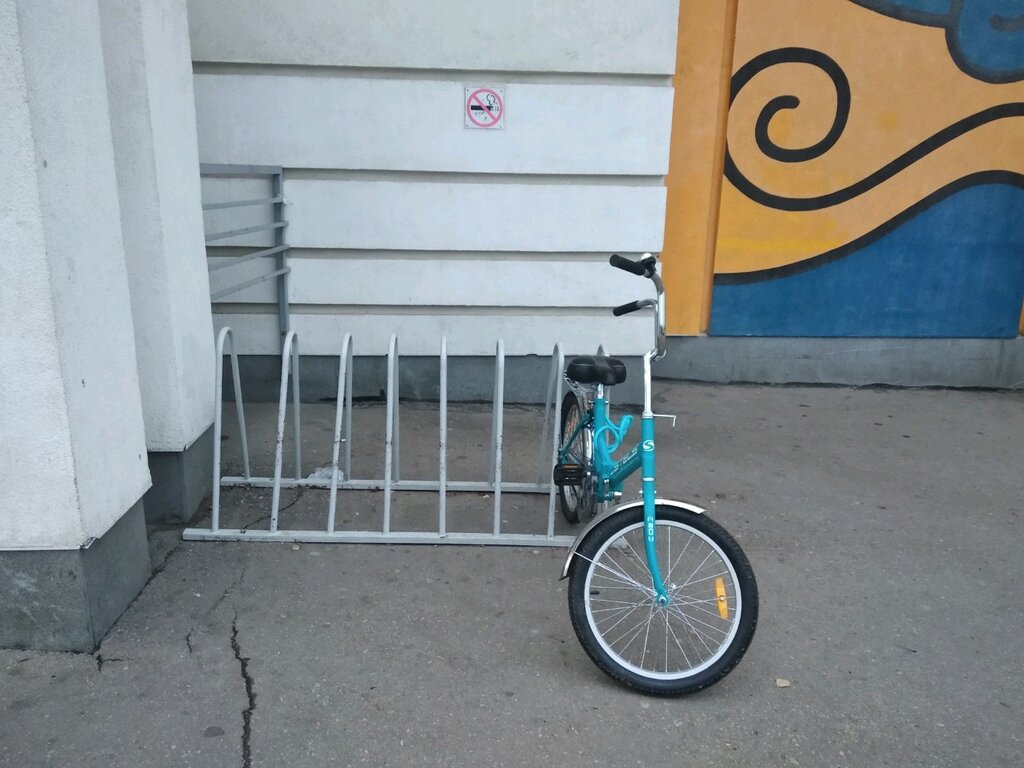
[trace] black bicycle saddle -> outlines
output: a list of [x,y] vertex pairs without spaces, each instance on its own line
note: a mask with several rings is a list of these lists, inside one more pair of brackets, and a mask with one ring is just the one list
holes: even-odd
[[580,356],[572,359],[567,366],[566,375],[575,382],[586,384],[600,384],[608,386],[623,383],[626,379],[626,367],[622,361],[614,358],[602,356]]

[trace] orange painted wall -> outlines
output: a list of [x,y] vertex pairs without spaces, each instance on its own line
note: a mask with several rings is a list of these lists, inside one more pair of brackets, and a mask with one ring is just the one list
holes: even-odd
[[675,90],[669,173],[667,179],[667,211],[665,236],[662,258],[667,298],[667,327],[669,333],[692,335],[706,331],[710,304],[722,176],[729,79],[732,68],[732,52],[738,0],[682,0],[680,7],[677,62],[674,80]]
[[[866,7],[873,0],[681,0],[663,261],[669,333],[691,335],[708,332],[715,275],[750,275],[794,266],[863,239],[938,190],[973,174],[996,172],[1024,175],[1024,117],[991,120],[932,150],[890,178],[841,203],[803,211],[784,210],[753,198],[722,176],[726,151],[753,186],[784,198],[815,198],[853,185],[898,156],[971,115],[1024,100],[1024,79],[995,82],[963,70],[948,48],[946,30],[931,21],[906,21]],[[820,51],[840,64],[854,97],[840,140],[820,155],[801,162],[786,162],[767,156],[755,140],[755,127],[767,103],[783,94],[798,97],[799,105],[777,110],[766,125],[769,142],[784,148],[810,146],[827,133],[838,109],[835,85],[819,68],[805,63],[780,63],[761,70],[730,102],[730,81],[737,70],[768,51],[797,47]],[[1018,326],[1024,335],[1024,312]]]

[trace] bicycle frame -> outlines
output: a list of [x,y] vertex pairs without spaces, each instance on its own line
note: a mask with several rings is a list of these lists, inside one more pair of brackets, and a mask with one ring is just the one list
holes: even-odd
[[[657,601],[661,606],[669,603],[668,591],[662,579],[655,546],[656,527],[655,522],[656,503],[655,472],[656,467],[655,418],[652,408],[651,383],[651,365],[653,360],[662,358],[666,354],[665,335],[665,312],[663,298],[663,286],[659,275],[654,273],[649,276],[657,289],[657,298],[638,301],[638,308],[651,307],[655,308],[655,348],[643,355],[644,397],[640,441],[619,460],[612,460],[611,453],[619,447],[630,424],[628,415],[617,425],[610,419],[602,385],[596,386],[596,399],[566,440],[560,453],[560,459],[564,460],[565,447],[572,444],[582,429],[593,429],[594,468],[597,500],[608,501],[621,495],[624,480],[640,468],[644,516],[645,553]],[[611,435],[613,439],[610,445],[606,435]]]
[[[603,387],[598,386],[596,399],[592,400],[583,417],[565,441],[566,446],[571,445],[583,430],[593,430],[593,441],[595,448],[594,465],[596,484],[595,496],[597,501],[606,502],[620,497],[625,479],[641,468],[640,443],[619,460],[612,459],[610,455],[618,446],[610,446],[603,449],[597,447],[607,431],[613,433],[623,431],[622,422],[615,424],[608,415],[608,405],[604,397]],[[570,455],[564,446],[559,456],[562,460],[582,458]]]

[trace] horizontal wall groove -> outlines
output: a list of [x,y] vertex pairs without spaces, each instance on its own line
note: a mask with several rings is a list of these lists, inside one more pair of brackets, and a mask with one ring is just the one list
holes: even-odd
[[[369,315],[384,316],[418,316],[531,317],[544,316],[612,318],[611,307],[573,307],[484,306],[406,305],[301,304],[291,303],[290,309],[292,316],[313,315],[348,316],[357,317]],[[277,308],[274,303],[216,303],[211,306],[214,315],[252,315],[277,314]],[[649,319],[646,312],[642,316]]]
[[559,174],[470,172],[437,170],[397,170],[306,168],[290,167],[284,169],[285,181],[348,181],[411,183],[503,184],[512,185],[636,187],[641,186],[664,186],[664,175]]
[[417,80],[445,81],[461,80],[471,84],[481,83],[522,84],[608,85],[671,87],[672,73],[559,72],[508,70],[470,70],[435,68],[396,68],[244,62],[193,61],[193,72],[197,75],[237,75],[366,79]]
[[[570,261],[607,263],[612,252],[575,252],[567,251],[545,252],[523,251],[433,250],[376,249],[291,247],[288,253],[289,258],[298,259],[363,260],[392,261],[424,260],[433,261],[470,261],[553,262]],[[253,249],[248,246],[212,246],[207,247],[207,255],[212,258],[225,257],[235,257],[249,253]],[[623,251],[621,255],[640,256],[639,252],[629,253]]]

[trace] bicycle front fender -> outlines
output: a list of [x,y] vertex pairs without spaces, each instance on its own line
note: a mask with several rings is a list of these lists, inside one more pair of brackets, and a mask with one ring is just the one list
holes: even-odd
[[[643,499],[641,498],[618,505],[609,511],[594,518],[583,530],[574,541],[570,548],[559,580],[564,580],[568,575],[568,571],[573,558],[582,542],[594,528],[613,515],[624,510],[643,506]],[[703,514],[707,511],[699,506],[675,500],[656,498],[655,504],[685,509],[696,514]]]

